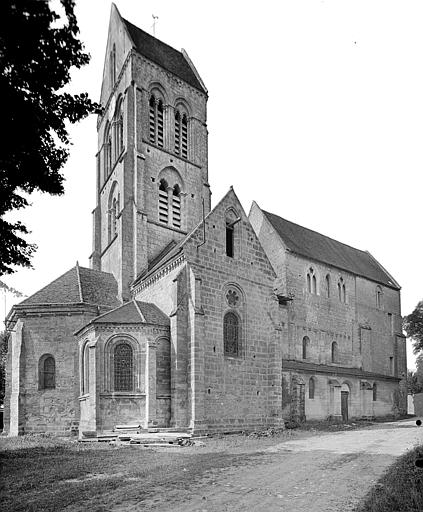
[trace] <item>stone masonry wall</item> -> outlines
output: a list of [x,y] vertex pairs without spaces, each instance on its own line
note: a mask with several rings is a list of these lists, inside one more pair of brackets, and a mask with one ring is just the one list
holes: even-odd
[[[79,405],[78,400],[79,390],[77,357],[78,347],[73,333],[90,320],[93,316],[81,314],[73,315],[55,313],[33,316],[28,315],[24,318],[23,335],[23,349],[25,353],[20,393],[24,400],[22,427],[23,433],[34,432],[44,432],[69,433],[72,426],[78,425],[79,417]],[[51,354],[55,360],[56,368],[54,389],[39,389],[39,360],[45,354]]]
[[[355,277],[345,272],[342,272],[322,264],[310,261],[293,254],[287,254],[287,285],[288,293],[292,293],[294,298],[292,302],[288,307],[290,326],[290,342],[283,356],[289,359],[302,359],[302,341],[304,336],[308,336],[310,343],[307,353],[307,361],[325,364],[332,364],[331,353],[332,342],[336,342],[338,346],[338,365],[359,367],[360,359],[355,328]],[[307,273],[312,267],[317,279],[317,294],[307,292]],[[339,300],[337,284],[341,276],[346,286],[346,304]],[[325,277],[330,274],[330,289],[328,298],[325,285]]]
[[[191,345],[195,342],[195,351],[202,353],[202,358],[194,362],[191,356],[191,364],[196,363],[196,372],[204,377],[197,382],[196,390],[204,404],[204,422],[211,430],[230,430],[277,425],[281,419],[281,351],[285,338],[286,317],[282,322],[277,301],[273,294],[274,272],[251,226],[233,192],[229,192],[206,220],[206,243],[197,248],[203,240],[202,229],[198,230],[186,246],[187,258],[199,283],[199,290],[195,291],[194,303],[197,311],[200,304],[204,314],[200,341],[191,339]],[[223,336],[223,316],[229,310],[234,310],[241,320],[240,350],[238,356],[229,356],[224,353]],[[226,256],[225,219],[229,208],[233,208],[240,220],[234,227],[234,257]],[[230,307],[227,299],[228,289],[238,295],[237,305]],[[199,321],[191,316],[190,322]],[[191,283],[191,297],[193,292]]]

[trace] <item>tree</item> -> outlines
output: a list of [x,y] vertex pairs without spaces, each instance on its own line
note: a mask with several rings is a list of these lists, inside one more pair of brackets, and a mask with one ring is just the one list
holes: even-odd
[[407,336],[413,340],[413,350],[416,355],[421,351],[423,351],[423,301],[420,301],[415,308],[413,312],[409,315],[404,317],[403,322],[403,327],[405,331]]
[[99,113],[100,106],[89,99],[86,93],[72,95],[63,91],[63,87],[70,82],[70,70],[73,66],[79,68],[88,63],[90,58],[83,50],[83,46],[77,37],[79,30],[74,12],[74,0],[60,0],[64,11],[63,17],[51,10],[48,0],[2,0],[0,4],[0,97],[2,101],[1,121],[2,125],[0,160],[0,275],[14,272],[13,265],[31,266],[30,258],[36,247],[20,236],[28,233],[27,227],[20,222],[9,222],[3,217],[7,212],[25,207],[29,204],[26,195],[36,190],[55,195],[64,194],[62,167],[68,159],[70,142],[65,122],[75,123],[93,112]]
[[423,390],[423,380],[420,380],[417,372],[414,372],[410,370],[407,370],[407,388],[408,394],[414,394],[421,393]]

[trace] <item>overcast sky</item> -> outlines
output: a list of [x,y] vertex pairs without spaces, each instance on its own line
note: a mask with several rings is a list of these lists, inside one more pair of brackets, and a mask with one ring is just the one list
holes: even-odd
[[[185,48],[208,88],[209,178],[212,190],[212,207],[233,186],[247,213],[253,199],[266,210],[360,249],[369,250],[402,286],[402,314],[409,314],[423,295],[421,216],[423,124],[423,3],[419,0],[331,0],[227,1],[117,0],[117,6],[122,16],[146,31],[152,32],[152,14],[159,16],[155,36],[178,49]],[[91,212],[95,205],[95,186],[96,120],[94,116],[71,128],[73,147],[65,169],[66,191],[63,197],[33,196],[33,206],[17,215],[32,231],[30,240],[38,244],[32,270],[22,270],[0,279],[29,296],[78,262],[87,267],[92,235]],[[103,0],[76,0],[76,12],[83,40],[92,59],[88,66],[73,73],[72,91],[87,91],[94,100],[99,98],[111,2]],[[4,313],[4,299],[0,297],[1,317]],[[15,301],[9,294],[6,309]],[[408,367],[414,367],[410,349]]]

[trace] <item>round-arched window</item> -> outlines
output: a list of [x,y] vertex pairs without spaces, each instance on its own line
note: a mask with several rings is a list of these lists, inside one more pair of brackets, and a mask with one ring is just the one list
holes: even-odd
[[114,350],[114,391],[133,391],[133,351],[131,346],[127,343],[119,343]]
[[232,312],[227,312],[224,317],[224,330],[224,351],[225,355],[233,356],[237,356],[239,353],[240,328],[238,315]]

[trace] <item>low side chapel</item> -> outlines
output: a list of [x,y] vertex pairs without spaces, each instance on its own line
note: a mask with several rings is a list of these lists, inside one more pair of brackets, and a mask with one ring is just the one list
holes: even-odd
[[10,436],[32,431],[106,431],[121,423],[139,424],[144,428],[179,428],[194,432],[221,431],[282,426],[287,419],[302,421],[308,418],[371,416],[402,412],[404,405],[402,374],[406,368],[404,340],[400,328],[399,286],[371,255],[337,242],[261,210],[255,202],[248,218],[232,187],[212,211],[207,162],[207,89],[186,52],[173,49],[122,18],[116,7],[112,5],[101,94],[104,113],[98,119],[98,141],[96,206],[93,212],[93,249],[89,269],[78,265],[12,309],[6,320],[12,333],[8,356],[5,424]]

